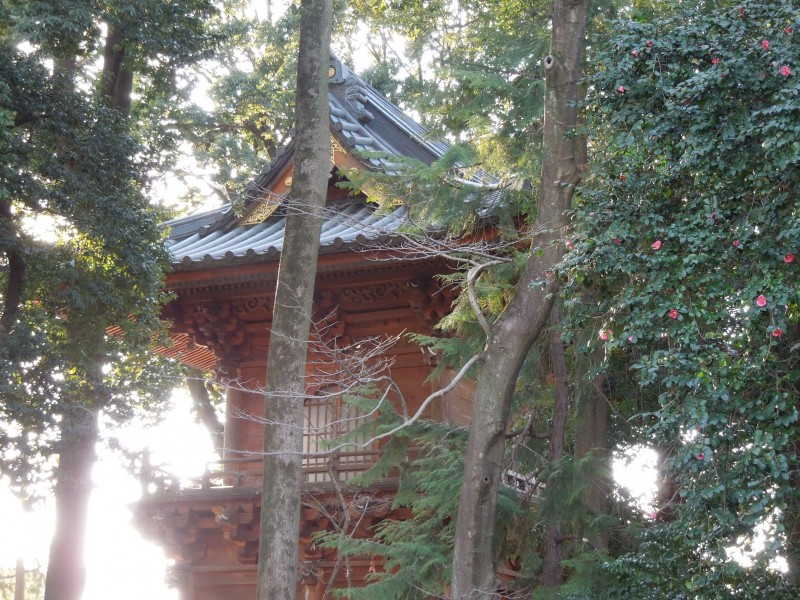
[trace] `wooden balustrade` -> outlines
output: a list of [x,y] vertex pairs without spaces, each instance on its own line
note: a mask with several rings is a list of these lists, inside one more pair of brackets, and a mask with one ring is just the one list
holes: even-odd
[[[189,491],[242,490],[260,490],[262,486],[262,459],[257,455],[219,460],[208,463],[203,474],[198,477],[180,478],[170,473],[165,466],[150,465],[149,456],[145,453],[142,460],[141,480],[143,497],[153,497],[172,496]],[[324,487],[332,484],[331,477],[335,477],[338,483],[344,483],[373,466],[381,454],[380,450],[366,450],[313,454],[304,458],[303,470],[304,484],[310,487]],[[503,476],[502,484],[516,492],[522,500],[538,502],[539,484],[534,478],[508,469]],[[409,448],[409,456],[416,455],[419,448]]]
[[[141,481],[143,497],[155,497],[176,494],[193,490],[258,489],[262,488],[262,461],[260,456],[229,458],[208,463],[203,474],[199,477],[181,478],[169,472],[167,465],[155,466],[150,463],[149,456],[146,452],[142,458]],[[379,450],[339,451],[332,454],[318,453],[304,458],[303,471],[304,483],[311,485],[321,485],[330,484],[332,475],[340,483],[344,483],[373,466],[380,454]]]

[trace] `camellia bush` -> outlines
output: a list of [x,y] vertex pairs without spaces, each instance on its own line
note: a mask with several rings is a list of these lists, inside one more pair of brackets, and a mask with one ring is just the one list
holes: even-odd
[[597,70],[587,83],[587,123],[592,165],[575,214],[576,234],[560,275],[567,281],[565,296],[573,329],[592,327],[594,342],[627,367],[624,377],[636,378],[644,400],[638,422],[641,441],[661,452],[662,470],[657,506],[635,549],[606,565],[618,582],[614,594],[628,598],[800,598],[799,424],[800,372],[800,12],[792,1],[746,2],[715,10],[705,3],[674,16],[647,22],[617,22],[614,36],[592,59]]

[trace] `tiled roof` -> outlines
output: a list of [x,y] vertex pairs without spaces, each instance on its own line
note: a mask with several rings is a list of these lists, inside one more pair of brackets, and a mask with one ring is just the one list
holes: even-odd
[[[429,164],[441,157],[449,147],[447,143],[429,140],[426,128],[413,120],[339,61],[332,56],[331,65],[335,72],[329,87],[330,126],[332,134],[345,150],[371,154],[359,158],[368,169],[395,172],[398,164],[392,162],[392,156],[411,158]],[[227,263],[257,260],[266,256],[276,256],[282,250],[284,221],[280,210],[265,221],[255,225],[239,225],[240,219],[229,204],[210,211],[173,220],[166,224],[171,228],[169,247],[176,270],[210,266],[220,261]],[[371,241],[396,231],[403,222],[405,211],[401,208],[380,214],[363,202],[354,201],[329,207],[330,212],[323,226],[321,241],[321,253],[350,244]],[[246,209],[253,203],[259,201],[264,190],[268,190],[293,157],[293,143],[278,152],[276,157],[244,190]],[[470,177],[475,184],[496,184],[496,179],[487,173],[478,171]]]
[[[198,232],[178,240],[172,235],[169,248],[178,269],[184,268],[210,266],[218,261],[228,263],[253,261],[267,257],[276,257],[282,249],[285,220],[284,216],[275,216],[255,225],[235,227],[229,230],[217,229],[205,234]],[[401,207],[386,213],[376,212],[376,208],[359,200],[341,205],[329,206],[321,233],[321,252],[339,249],[347,245],[360,244],[376,241],[392,234],[404,223],[405,208]],[[224,216],[225,206],[205,214],[205,218],[197,221],[211,223],[215,218]],[[184,225],[178,221],[179,228]]]

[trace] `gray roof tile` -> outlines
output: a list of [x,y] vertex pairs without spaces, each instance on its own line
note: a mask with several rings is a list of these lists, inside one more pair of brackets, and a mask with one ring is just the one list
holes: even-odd
[[[428,140],[427,129],[409,117],[377,91],[354,74],[347,66],[332,58],[332,65],[339,69],[330,86],[329,101],[331,130],[346,149],[377,154],[360,160],[369,168],[393,173],[399,168],[395,156],[417,159],[429,164],[441,157],[449,147],[447,143]],[[168,246],[177,270],[209,265],[219,261],[230,262],[251,261],[277,256],[282,249],[285,218],[278,211],[262,224],[239,226],[239,219],[229,204],[207,212],[170,221],[166,224],[172,229]],[[321,238],[321,252],[337,249],[343,245],[367,242],[397,231],[404,221],[405,209],[398,208],[386,213],[377,213],[374,208],[360,200],[332,207],[324,223]],[[244,190],[247,206],[259,200],[261,191],[267,189],[293,157],[293,142],[279,150],[276,156]],[[481,170],[470,176],[475,183],[496,183],[497,179]]]
[[[237,227],[229,231],[216,230],[204,235],[198,232],[184,239],[172,241],[169,246],[173,259],[182,268],[205,266],[210,262],[223,261],[245,262],[278,255],[282,251],[285,217],[271,218],[260,224]],[[399,207],[388,213],[378,213],[374,207],[361,202],[353,202],[341,207],[329,208],[321,233],[321,251],[330,250],[343,245],[350,245],[377,240],[396,231],[405,221],[405,208]]]

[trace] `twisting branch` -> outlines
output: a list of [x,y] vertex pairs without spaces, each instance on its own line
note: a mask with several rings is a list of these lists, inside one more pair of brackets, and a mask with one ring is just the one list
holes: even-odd
[[402,430],[410,426],[418,420],[432,401],[443,396],[451,391],[463,378],[472,366],[484,358],[483,352],[475,355],[469,359],[447,386],[431,394],[424,400],[415,414],[410,418],[391,430],[382,434],[375,436],[359,446],[364,449],[373,443],[389,437]]
[[[404,417],[403,421],[395,427],[388,431],[374,436],[363,442],[344,442],[325,451],[301,454],[307,457],[318,457],[327,456],[346,448],[367,449],[375,443],[391,436],[409,427],[419,420],[433,401],[445,395],[454,389],[476,363],[482,360],[485,356],[481,353],[473,356],[467,361],[453,378],[448,385],[430,394],[421,404],[415,413],[409,417]],[[345,418],[332,422],[326,423],[324,427],[328,428],[335,424],[362,420],[378,413],[382,405],[387,399],[389,388],[387,389],[370,412],[355,417]],[[236,415],[261,423],[265,423],[264,419],[241,411]],[[370,380],[370,384],[376,381],[390,382],[392,389],[396,389],[396,385],[391,378],[386,376]],[[250,392],[255,391],[251,388],[243,388]],[[247,452],[252,455],[261,454],[256,452]],[[341,395],[340,391],[334,395]]]
[[491,336],[491,329],[478,303],[475,291],[475,282],[482,272],[489,267],[501,264],[502,261],[494,260],[477,265],[470,269],[467,276],[467,287],[468,299],[478,322],[485,334],[488,341]]

